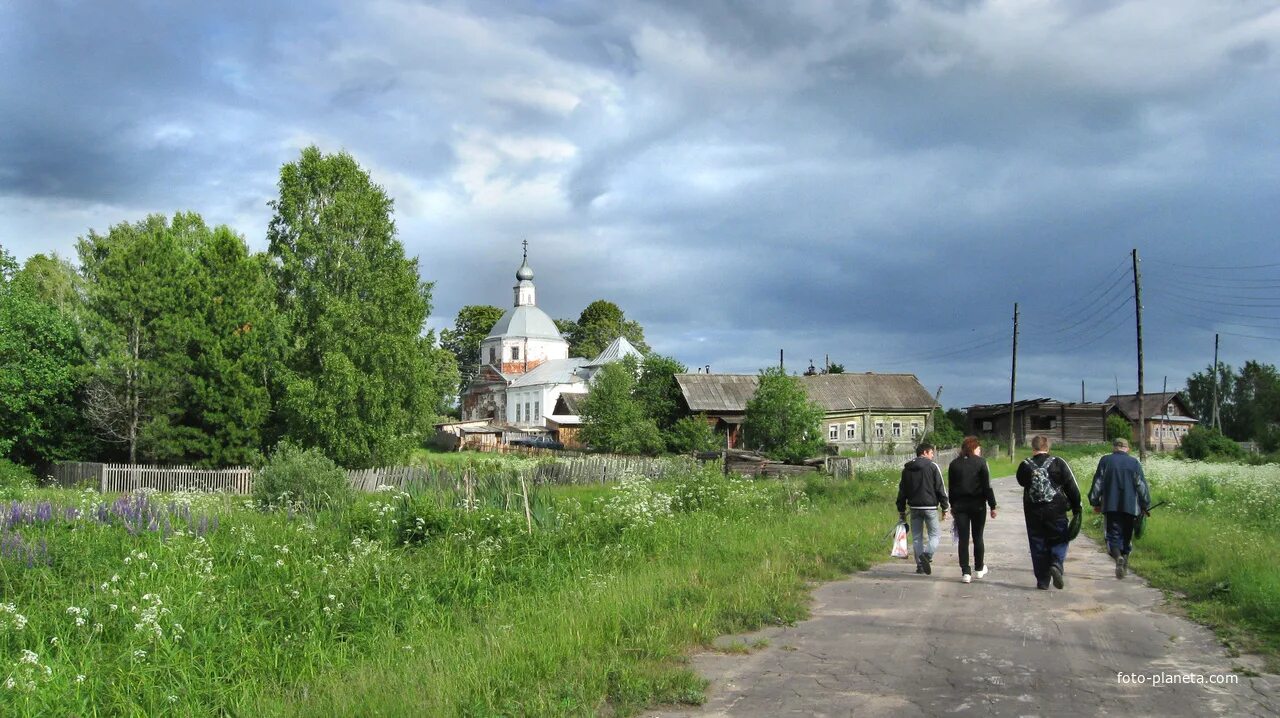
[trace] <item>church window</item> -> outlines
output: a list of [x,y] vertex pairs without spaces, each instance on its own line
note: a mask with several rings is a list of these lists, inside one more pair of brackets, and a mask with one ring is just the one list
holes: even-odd
[[529,401],[524,403],[525,411],[526,421],[531,421],[530,405]]
[[540,405],[540,401],[535,400],[533,403],[533,407],[534,411],[533,417],[534,421],[539,421],[541,418]]
[[515,422],[520,424],[521,420],[521,406],[518,402],[515,405]]
[[494,365],[497,361],[496,352],[496,348],[490,346],[489,351],[489,363]]
[[517,346],[512,346],[512,361],[519,361],[520,357],[520,348]]

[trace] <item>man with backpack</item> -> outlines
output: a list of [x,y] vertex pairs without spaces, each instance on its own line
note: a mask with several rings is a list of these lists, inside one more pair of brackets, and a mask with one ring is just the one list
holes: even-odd
[[1108,553],[1116,561],[1115,574],[1118,579],[1123,579],[1127,573],[1135,523],[1139,515],[1149,515],[1150,503],[1149,489],[1140,462],[1129,454],[1129,445],[1126,439],[1118,438],[1113,441],[1113,452],[1099,460],[1089,495],[1089,500],[1095,512],[1104,512]]
[[[941,508],[941,519],[945,520],[946,514],[950,507],[948,497],[944,488],[941,469],[934,461],[935,447],[929,443],[922,443],[917,448],[916,458],[906,463],[902,471],[896,503],[900,520],[907,521],[906,510],[910,507],[910,530],[913,535],[913,546],[917,563],[916,573],[931,574],[931,560],[938,547],[940,534],[939,504]],[[927,549],[924,541],[923,530],[927,527],[928,534]]]
[[1023,505],[1033,569],[1038,589],[1047,590],[1050,584],[1059,589],[1065,588],[1064,565],[1070,540],[1068,510],[1078,517],[1082,509],[1080,492],[1074,474],[1066,461],[1049,453],[1050,441],[1047,436],[1037,435],[1031,441],[1033,455],[1020,464],[1016,474],[1017,481],[1024,489]]

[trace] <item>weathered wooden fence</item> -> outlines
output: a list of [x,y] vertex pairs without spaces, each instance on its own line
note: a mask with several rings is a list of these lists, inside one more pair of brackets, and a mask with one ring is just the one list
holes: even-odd
[[125,492],[146,488],[169,492],[186,490],[199,491],[222,491],[239,494],[247,494],[252,492],[254,469],[246,467],[223,469],[205,469],[193,467],[168,467],[133,464],[104,464],[99,486],[101,492]]
[[97,462],[58,462],[39,467],[38,472],[40,477],[45,483],[64,488],[75,488],[85,486],[100,487],[105,464]]

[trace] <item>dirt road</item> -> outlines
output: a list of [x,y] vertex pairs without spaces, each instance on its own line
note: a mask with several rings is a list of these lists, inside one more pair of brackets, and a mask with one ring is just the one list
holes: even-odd
[[[963,585],[947,524],[932,576],[915,575],[911,561],[892,561],[815,590],[812,617],[792,627],[770,629],[738,639],[767,638],[769,646],[746,655],[707,653],[694,656],[695,669],[711,681],[708,703],[699,709],[658,711],[653,716],[987,716],[1132,716],[1280,715],[1280,677],[1241,675],[1242,659],[1228,657],[1211,632],[1166,610],[1163,596],[1136,575],[1117,581],[1113,562],[1084,535],[1073,544],[1066,564],[1066,589],[1037,590],[1031,572],[1021,508],[1021,490],[1011,478],[995,482],[1001,513],[986,525],[988,577]],[[892,524],[893,508],[886,506],[886,521]],[[1174,677],[1203,683],[1165,682]]]

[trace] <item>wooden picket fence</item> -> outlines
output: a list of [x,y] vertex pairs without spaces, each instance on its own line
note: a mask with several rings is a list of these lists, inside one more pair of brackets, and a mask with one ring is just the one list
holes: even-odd
[[125,492],[146,488],[167,492],[187,490],[200,491],[221,491],[239,494],[252,494],[254,470],[248,467],[241,467],[225,469],[207,469],[185,466],[169,467],[129,464],[103,464],[99,487],[102,492]]

